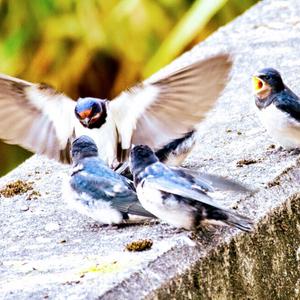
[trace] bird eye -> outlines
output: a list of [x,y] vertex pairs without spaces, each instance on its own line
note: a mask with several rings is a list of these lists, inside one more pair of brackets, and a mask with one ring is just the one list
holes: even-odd
[[269,75],[265,75],[264,79],[265,78],[267,80],[271,79],[270,78],[270,76]]

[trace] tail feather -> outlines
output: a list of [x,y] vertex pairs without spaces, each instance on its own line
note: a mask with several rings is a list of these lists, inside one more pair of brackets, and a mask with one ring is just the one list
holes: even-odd
[[252,231],[253,223],[253,221],[249,218],[236,213],[231,210],[224,208],[218,208],[211,206],[206,205],[205,208],[206,220],[202,220],[202,222],[205,221],[211,224],[225,224],[230,226],[235,227],[243,231],[249,232]]
[[226,211],[227,219],[222,221],[225,221],[223,222],[229,225],[237,228],[243,231],[248,232],[252,231],[253,227],[253,220],[250,219],[250,218],[228,211]]

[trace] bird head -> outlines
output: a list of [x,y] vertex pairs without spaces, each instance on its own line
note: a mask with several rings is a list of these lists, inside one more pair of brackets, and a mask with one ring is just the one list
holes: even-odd
[[91,129],[94,128],[100,128],[105,122],[107,115],[106,103],[107,101],[103,99],[91,98],[79,98],[76,105],[75,110],[75,114],[77,118],[83,126]]
[[93,139],[88,136],[83,135],[73,141],[71,150],[71,154],[73,162],[76,163],[80,160],[87,157],[97,157],[98,155],[98,149]]
[[253,89],[254,93],[255,96],[262,101],[267,100],[272,93],[280,92],[281,91],[285,88],[280,73],[276,70],[272,68],[266,68],[261,70],[252,76]]
[[145,145],[136,145],[138,146],[134,146],[130,153],[130,168],[133,174],[134,175],[142,171],[149,165],[154,163],[158,161],[158,159],[151,148],[149,146]]

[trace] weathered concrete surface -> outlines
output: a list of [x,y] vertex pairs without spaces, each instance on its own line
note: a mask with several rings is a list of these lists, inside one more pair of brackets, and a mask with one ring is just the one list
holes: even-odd
[[[39,299],[43,298],[70,299],[153,299],[187,298],[204,299],[300,299],[300,194],[300,157],[267,149],[273,143],[257,119],[251,95],[250,75],[260,67],[271,66],[280,69],[288,85],[300,95],[300,0],[283,1],[275,0],[262,2],[234,22],[223,28],[206,41],[181,57],[161,72],[165,72],[224,49],[230,50],[235,56],[233,76],[218,105],[207,121],[200,126],[198,147],[188,161],[187,165],[237,179],[259,190],[254,194],[225,198],[225,203],[254,218],[258,224],[254,233],[244,234],[229,228],[218,229],[210,238],[204,237],[196,244],[188,238],[188,232],[177,232],[166,224],[151,224],[120,229],[97,227],[93,221],[67,209],[61,199],[60,188],[61,178],[66,172],[67,168],[35,156],[0,181],[0,187],[15,179],[34,181],[34,188],[42,194],[37,200],[27,200],[25,195],[0,199],[1,238],[0,243],[0,299]],[[125,243],[142,238],[153,239],[153,246],[151,250],[139,253],[124,252]],[[243,159],[256,159],[254,164],[237,167],[237,162]]]

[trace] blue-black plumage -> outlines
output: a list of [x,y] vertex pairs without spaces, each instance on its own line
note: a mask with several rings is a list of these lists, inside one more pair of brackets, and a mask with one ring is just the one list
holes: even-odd
[[153,215],[146,211],[139,202],[135,191],[130,181],[124,177],[111,170],[98,156],[98,149],[92,138],[85,136],[81,136],[74,141],[72,145],[71,155],[74,164],[71,175],[64,189],[64,196],[71,206],[81,213],[86,215],[103,224],[118,224],[129,219],[130,215],[146,217],[153,217]]
[[248,218],[240,215],[222,207],[211,197],[207,194],[215,191],[217,187],[224,189],[233,190],[245,191],[246,188],[232,181],[216,176],[202,174],[203,178],[194,171],[182,168],[169,167],[160,162],[155,154],[148,146],[142,145],[135,146],[131,152],[130,161],[131,170],[133,174],[138,197],[143,207],[156,216],[172,225],[189,230],[194,230],[205,223],[218,224],[225,224],[233,226],[245,231],[251,231],[252,221]]

